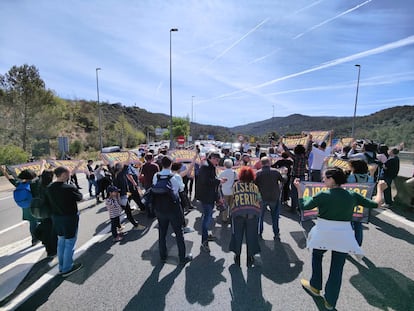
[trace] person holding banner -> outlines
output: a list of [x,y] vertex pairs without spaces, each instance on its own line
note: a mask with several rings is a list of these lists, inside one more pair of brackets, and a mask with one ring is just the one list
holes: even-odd
[[[373,183],[375,179],[371,176],[369,174],[368,166],[366,162],[362,160],[351,160],[349,162],[351,173],[348,177],[347,180],[348,183]],[[354,230],[355,235],[355,239],[357,240],[359,246],[362,246],[363,232],[362,223],[357,221],[352,221],[351,224]]]
[[298,196],[294,182],[297,177],[302,181],[306,180],[305,179],[307,168],[307,160],[311,149],[312,143],[310,137],[308,137],[307,144],[306,148],[301,144],[296,145],[293,153],[291,152],[283,142],[283,135],[280,139],[280,143],[283,148],[285,152],[287,152],[293,160],[293,165],[291,173],[292,178],[291,181],[291,209],[294,213],[298,208]]
[[333,310],[338,299],[342,280],[342,276],[345,260],[348,254],[363,255],[362,249],[359,246],[356,241],[350,224],[355,206],[359,205],[369,208],[377,208],[381,202],[381,194],[387,186],[385,182],[380,181],[377,186],[377,195],[375,200],[367,199],[357,192],[345,190],[340,186],[346,183],[347,178],[343,170],[337,166],[326,170],[323,177],[323,181],[328,190],[319,192],[315,196],[304,199],[300,179],[295,179],[294,184],[298,192],[299,204],[300,208],[304,210],[312,209],[318,207],[318,218],[316,224],[309,233],[307,244],[307,248],[312,249],[312,275],[310,280],[301,279],[302,286],[313,296],[319,296],[322,289],[322,261],[325,252],[329,250],[332,252],[329,277],[325,286],[324,300],[326,309]]

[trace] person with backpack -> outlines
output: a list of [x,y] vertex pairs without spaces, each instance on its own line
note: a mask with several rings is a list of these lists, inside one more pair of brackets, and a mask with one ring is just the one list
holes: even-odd
[[36,178],[36,174],[33,170],[27,169],[22,170],[17,177],[19,180],[15,180],[12,176],[9,175],[5,166],[0,166],[0,168],[4,176],[16,187],[13,192],[13,196],[16,203],[22,210],[22,220],[25,220],[29,222],[29,228],[32,239],[31,240],[31,245],[33,246],[40,242],[36,237],[35,232],[36,229],[39,224],[39,220],[32,216],[30,209],[31,200],[33,199],[31,184]]
[[[368,166],[366,162],[362,160],[350,160],[349,163],[351,171],[350,175],[347,178],[347,183],[374,183],[374,178],[369,175]],[[359,246],[362,246],[363,234],[363,230],[362,223],[355,221],[351,221],[351,224],[354,231],[355,237],[357,241]]]
[[161,161],[162,170],[153,176],[152,197],[152,204],[158,221],[159,239],[159,252],[161,261],[165,263],[168,256],[166,241],[166,237],[170,223],[174,232],[177,245],[180,265],[184,265],[192,260],[192,255],[190,254],[186,255],[186,249],[184,241],[184,237],[182,228],[184,220],[184,216],[181,208],[179,196],[179,190],[184,188],[182,181],[171,171],[172,161],[169,156],[164,156]]
[[52,170],[44,170],[41,175],[39,179],[35,181],[32,185],[32,190],[33,196],[30,208],[32,216],[40,220],[40,223],[35,230],[35,234],[38,239],[41,240],[45,248],[47,254],[47,258],[51,259],[52,258],[57,255],[57,235],[53,227],[53,224],[50,205],[47,204],[46,200],[46,196],[47,188],[51,183],[53,179],[54,174]]

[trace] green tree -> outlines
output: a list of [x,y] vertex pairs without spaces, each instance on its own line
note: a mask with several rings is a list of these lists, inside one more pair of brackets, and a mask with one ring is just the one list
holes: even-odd
[[35,126],[36,115],[42,112],[46,106],[53,104],[53,94],[50,90],[46,90],[44,81],[40,77],[38,69],[34,66],[30,66],[26,64],[22,66],[13,66],[4,76],[0,74],[0,86],[1,90],[0,94],[1,112],[3,116],[2,124],[4,128],[9,129],[12,133],[10,138],[18,139],[21,144],[23,150],[27,151],[28,143],[31,137],[29,137],[29,130]]
[[23,150],[22,148],[12,145],[3,145],[5,146],[0,146],[0,164],[3,165],[10,165],[24,163],[29,159],[29,157],[28,153]]

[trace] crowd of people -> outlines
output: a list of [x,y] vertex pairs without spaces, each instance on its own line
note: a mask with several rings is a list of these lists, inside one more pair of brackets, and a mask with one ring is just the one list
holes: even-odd
[[[266,211],[270,211],[274,241],[280,241],[279,217],[282,206],[292,212],[318,207],[319,212],[317,221],[309,236],[308,248],[312,249],[312,276],[310,280],[301,280],[301,285],[313,295],[320,295],[322,288],[322,257],[327,250],[332,251],[331,271],[325,289],[325,306],[331,310],[338,300],[344,262],[347,253],[362,254],[362,224],[351,220],[354,207],[360,205],[370,208],[381,206],[383,194],[385,201],[383,207],[392,206],[391,185],[399,170],[398,148],[389,150],[384,145],[378,150],[355,144],[336,153],[325,141],[318,144],[312,141],[312,135],[308,135],[307,144],[295,146],[291,151],[282,141],[266,150],[258,146],[253,152],[250,148],[232,152],[228,149],[209,153],[202,157],[197,149],[191,163],[177,163],[163,150],[157,155],[151,149],[142,154],[142,164],[128,160],[110,165],[97,164],[94,168],[92,159],[88,161],[86,174],[89,194],[97,203],[104,201],[109,214],[113,242],[122,240],[124,227],[119,219],[123,211],[135,230],[146,229],[133,216],[130,201],[134,201],[142,213],[146,213],[151,218],[157,218],[159,234],[159,255],[162,262],[167,261],[166,235],[170,224],[175,234],[180,264],[184,265],[192,260],[192,255],[185,252],[184,233],[193,231],[186,224],[184,213],[194,208],[195,201],[199,203],[202,216],[200,250],[210,253],[209,243],[216,239],[211,233],[214,209],[219,209],[221,225],[231,225],[232,233],[229,249],[234,252],[234,263],[239,266],[243,239],[247,245],[247,257],[246,266],[255,266],[255,255],[260,253],[260,241],[264,230],[263,221]],[[72,262],[77,235],[79,216],[77,204],[82,198],[75,173],[66,167],[57,167],[54,171],[44,170],[38,179],[32,171],[23,170],[13,184],[28,183],[39,187],[32,186],[34,197],[40,192],[45,193],[44,205],[48,212],[44,219],[37,219],[30,215],[30,209],[23,209],[23,219],[29,220],[33,246],[41,239],[49,257],[58,256],[59,270],[63,276],[67,276],[81,268],[81,264]],[[378,182],[375,201],[340,187],[345,183],[371,183]],[[311,197],[304,198],[300,184],[305,181],[323,182],[328,190]],[[349,160],[349,170],[325,167],[328,156]],[[377,166],[375,173],[369,172],[368,165],[375,162]],[[330,230],[339,230],[340,236],[324,234]],[[36,234],[36,228],[43,222],[42,235]],[[169,189],[168,193],[156,188],[162,184]],[[3,173],[8,177],[7,171],[3,168]]]

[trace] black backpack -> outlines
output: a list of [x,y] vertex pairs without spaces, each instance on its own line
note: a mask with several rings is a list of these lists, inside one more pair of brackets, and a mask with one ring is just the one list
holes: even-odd
[[152,186],[151,191],[152,206],[155,212],[162,213],[167,213],[173,211],[176,207],[180,208],[180,201],[178,196],[174,194],[171,182],[171,178],[175,175],[163,175],[157,174],[157,182]]

